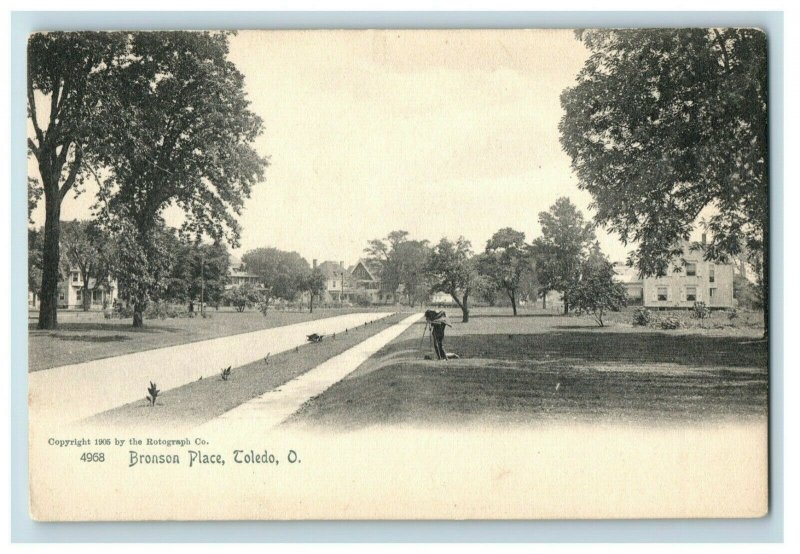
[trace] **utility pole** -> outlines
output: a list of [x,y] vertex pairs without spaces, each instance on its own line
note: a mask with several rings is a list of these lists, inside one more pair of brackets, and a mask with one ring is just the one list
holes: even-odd
[[201,310],[201,315],[204,315],[204,254],[201,257],[201,292],[200,296]]

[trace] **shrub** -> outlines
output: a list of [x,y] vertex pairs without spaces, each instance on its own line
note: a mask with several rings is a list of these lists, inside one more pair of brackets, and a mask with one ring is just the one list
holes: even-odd
[[647,308],[641,307],[637,307],[633,314],[633,318],[632,323],[635,326],[648,326],[651,322],[651,312]]
[[677,329],[681,327],[681,322],[679,318],[675,316],[667,316],[659,321],[659,324],[662,329],[672,330]]
[[711,316],[711,310],[704,302],[700,301],[701,302],[695,302],[692,309],[692,317],[697,319],[704,320]]
[[738,318],[738,311],[735,307],[728,311],[728,318],[729,320],[733,320]]

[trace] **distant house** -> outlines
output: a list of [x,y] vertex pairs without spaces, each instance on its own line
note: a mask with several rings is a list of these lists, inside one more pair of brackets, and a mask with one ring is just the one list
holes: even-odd
[[[80,271],[76,268],[70,268],[68,272],[58,285],[58,298],[57,305],[59,309],[83,309],[83,281]],[[118,298],[118,285],[114,279],[99,285],[94,278],[89,278],[90,309],[97,310],[112,306]],[[39,307],[39,297],[29,292],[29,308],[35,309]]]
[[711,308],[723,309],[736,307],[733,290],[734,265],[705,261],[702,249],[692,251],[688,242],[683,245],[683,255],[672,264],[678,269],[661,277],[640,277],[630,270],[619,271],[620,280],[625,286],[632,304],[638,304],[649,308],[670,309],[685,309],[693,307],[696,302],[703,302]]
[[355,302],[355,296],[357,292],[354,288],[350,272],[345,266],[343,261],[338,262],[330,261],[326,261],[316,266],[325,277],[326,281],[323,302],[328,303],[351,304]]
[[238,259],[231,257],[228,272],[228,282],[225,288],[228,290],[233,288],[237,288],[243,285],[248,284],[255,287],[259,286],[260,282],[259,276],[253,273],[247,271],[246,265]]

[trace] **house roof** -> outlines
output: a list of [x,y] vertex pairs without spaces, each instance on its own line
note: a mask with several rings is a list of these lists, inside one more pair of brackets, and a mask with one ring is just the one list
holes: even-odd
[[342,272],[346,271],[343,265],[337,262],[331,261],[325,261],[317,266],[317,269],[325,275],[325,277],[331,279],[340,276]]
[[379,280],[378,275],[379,277],[380,264],[377,262],[370,261],[362,259],[359,259],[351,272],[351,274],[357,269],[359,265],[363,266],[369,276],[374,282]]

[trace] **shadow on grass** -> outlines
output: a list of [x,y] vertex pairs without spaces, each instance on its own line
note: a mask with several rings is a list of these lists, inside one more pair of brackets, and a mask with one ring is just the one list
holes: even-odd
[[146,333],[177,332],[179,329],[172,327],[160,325],[149,325],[146,323],[144,327],[134,328],[131,324],[119,323],[79,322],[67,322],[63,323],[59,323],[57,330],[40,330],[36,328],[36,323],[29,323],[29,330],[32,335],[46,335],[63,339],[68,337],[58,335],[59,332],[65,332],[80,331],[84,332],[99,331],[127,332],[138,333]]
[[[670,363],[696,367],[753,367],[766,369],[768,365],[768,346],[767,342],[743,341],[741,337],[729,337],[639,332],[635,333],[617,332],[603,332],[599,327],[594,331],[583,331],[571,328],[562,332],[556,331],[534,334],[499,334],[447,335],[444,344],[446,350],[457,354],[462,358],[485,358],[515,360],[552,361],[560,358],[569,359],[572,363],[583,360],[589,362],[620,362],[632,364]],[[397,343],[392,343],[379,352],[380,358],[398,351],[419,347],[419,340],[407,340]]]
[[553,317],[563,317],[563,314],[557,313],[523,313],[515,316],[509,312],[510,313],[487,314],[470,314],[470,319],[493,318],[525,318],[540,317],[544,318]]
[[130,340],[132,338],[124,335],[60,335],[56,333],[49,334],[49,336],[58,340],[82,342],[99,343],[118,342]]

